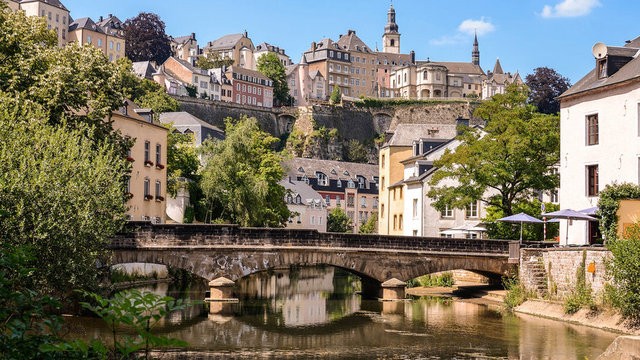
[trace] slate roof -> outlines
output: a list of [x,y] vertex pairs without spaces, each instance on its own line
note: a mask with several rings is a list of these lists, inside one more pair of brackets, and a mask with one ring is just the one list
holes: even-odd
[[496,63],[494,64],[494,68],[492,72],[492,73],[497,74],[504,74],[504,72],[500,63],[499,59],[496,59]]
[[411,54],[400,54],[381,52],[377,52],[377,56],[379,63],[384,65],[384,60],[387,60],[388,65],[392,65],[405,66],[411,64]]
[[313,201],[314,199],[317,203],[319,201],[324,204],[323,197],[316,191],[310,186],[303,181],[301,181],[290,179],[285,179],[281,181],[280,180],[279,184],[291,191],[294,198],[298,195],[300,195],[304,206],[309,201]]
[[391,146],[412,146],[414,140],[423,138],[436,139],[433,137],[428,137],[429,131],[435,128],[441,129],[444,127],[448,127],[455,131],[456,126],[455,122],[451,124],[398,124],[391,138],[386,145]]
[[640,55],[640,36],[624,46],[628,49],[613,47],[607,47],[608,52],[611,50],[614,54],[626,56],[630,53],[635,51],[635,56],[626,64],[613,74],[604,78],[598,78],[595,67],[558,98],[562,98],[579,93],[584,92],[617,84],[630,80],[640,78]]
[[207,46],[208,49],[216,50],[231,49],[244,37],[244,33],[239,33],[233,34],[226,35],[208,43]]
[[172,123],[176,126],[198,126],[206,128],[224,134],[224,131],[219,128],[204,121],[187,112],[168,112],[160,113],[159,120],[162,123]]
[[103,31],[109,35],[123,37],[124,35],[123,23],[119,18],[111,14],[105,18],[95,23],[103,29]]
[[148,79],[153,79],[153,75],[156,71],[156,70],[150,61],[141,61],[139,62],[133,62],[132,66],[134,73],[140,77]]
[[69,26],[69,31],[74,31],[80,29],[84,29],[89,30],[100,33],[104,33],[104,32],[101,27],[98,26],[93,20],[88,17],[83,17],[85,18],[80,18],[73,21]]
[[173,42],[179,44],[184,44],[190,41],[191,40],[195,40],[195,34],[191,34],[186,36],[181,36],[173,38],[172,39]]
[[345,50],[352,51],[367,53],[372,53],[372,49],[367,45],[356,35],[356,31],[352,30],[348,30],[347,34],[341,36],[337,42],[340,47]]
[[373,177],[378,177],[379,171],[378,165],[357,163],[338,161],[313,159],[297,157],[284,162],[285,168],[289,175],[293,177],[306,175],[309,178],[315,178],[317,171],[324,173],[330,179],[339,179],[343,180],[350,179],[357,183],[357,175],[365,177],[368,181],[372,181]]

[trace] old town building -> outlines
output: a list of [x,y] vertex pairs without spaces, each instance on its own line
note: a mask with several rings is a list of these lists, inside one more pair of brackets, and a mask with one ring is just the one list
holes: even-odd
[[71,22],[69,10],[58,0],[22,0],[18,1],[8,0],[3,1],[8,4],[9,8],[15,11],[20,10],[24,11],[27,16],[39,16],[45,19],[48,29],[54,30],[56,32],[59,46],[63,46],[69,41],[68,36],[68,28]]
[[195,66],[197,57],[199,56],[199,48],[195,33],[191,33],[190,35],[170,38],[170,43],[172,54],[177,58],[186,61]]
[[327,232],[327,220],[328,216],[327,205],[322,196],[304,181],[294,180],[287,178],[279,183],[286,189],[285,202],[291,214],[291,216],[285,225],[286,228],[297,229],[311,229],[323,232]]
[[241,67],[231,66],[226,70],[226,77],[232,81],[232,102],[239,104],[269,108],[273,107],[273,82],[267,77],[256,71]]
[[231,59],[234,66],[250,69],[255,69],[255,60],[253,54],[255,47],[246,30],[244,33],[232,34],[226,35],[215,40],[207,43],[203,50],[203,55],[207,56],[211,54],[217,54],[222,59]]

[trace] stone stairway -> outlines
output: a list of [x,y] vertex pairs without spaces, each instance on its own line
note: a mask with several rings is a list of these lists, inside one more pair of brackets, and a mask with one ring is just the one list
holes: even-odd
[[530,280],[532,282],[531,287],[535,292],[537,296],[541,298],[546,296],[548,293],[548,284],[546,270],[542,261],[531,261],[527,263],[527,264]]

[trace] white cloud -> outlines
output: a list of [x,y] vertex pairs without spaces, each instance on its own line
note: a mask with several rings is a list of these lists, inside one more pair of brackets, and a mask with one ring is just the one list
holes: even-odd
[[549,5],[544,5],[541,16],[545,18],[564,17],[577,17],[589,14],[593,8],[601,5],[599,0],[563,0],[563,1],[553,6]]
[[430,44],[437,46],[452,45],[462,43],[468,40],[468,35],[473,35],[476,33],[481,36],[489,33],[495,31],[495,26],[483,18],[479,19],[480,20],[466,19],[458,26],[456,34],[450,35],[446,35],[439,38],[430,40]]
[[464,20],[458,27],[458,31],[468,34],[473,35],[475,32],[479,35],[484,35],[491,32],[495,30],[495,26],[491,23],[487,21],[483,18],[479,20],[475,20],[471,19]]

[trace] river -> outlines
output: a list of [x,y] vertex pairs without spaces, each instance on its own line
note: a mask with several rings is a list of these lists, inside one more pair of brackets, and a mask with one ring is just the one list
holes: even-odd
[[[362,300],[358,292],[360,285],[358,277],[332,267],[305,267],[254,274],[240,280],[235,288],[240,301],[234,304],[209,303],[172,314],[158,329],[162,334],[188,341],[188,350],[204,352],[211,358],[257,358],[404,359],[596,359],[618,335],[606,331],[529,316],[504,313],[498,305],[481,304],[448,298],[423,297],[400,302],[385,302]],[[108,328],[96,318],[72,318],[67,321],[75,333],[84,338],[108,337]],[[160,284],[146,289],[175,297],[201,299],[205,290],[204,283],[180,291],[167,284]]]

